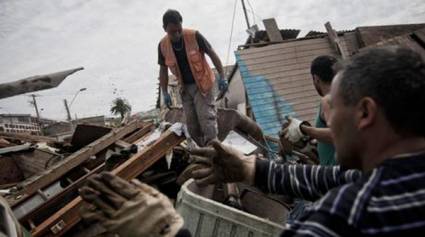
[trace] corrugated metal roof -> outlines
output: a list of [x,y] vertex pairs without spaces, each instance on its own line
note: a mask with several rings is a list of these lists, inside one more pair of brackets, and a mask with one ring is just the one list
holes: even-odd
[[286,115],[294,117],[314,123],[320,99],[313,85],[310,73],[310,64],[313,59],[320,55],[335,55],[335,51],[331,47],[327,37],[281,43],[258,48],[253,48],[237,51],[235,55],[246,90],[250,104],[256,120],[263,130],[265,135],[276,137],[281,128],[281,125]]
[[394,37],[403,35],[414,31],[419,30],[425,27],[425,24],[406,24],[396,25],[374,26],[359,27],[355,29],[357,36],[360,41],[360,46],[365,47],[376,44],[381,41],[387,40]]

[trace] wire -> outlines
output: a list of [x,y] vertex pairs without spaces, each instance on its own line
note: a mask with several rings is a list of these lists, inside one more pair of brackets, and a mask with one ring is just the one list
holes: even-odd
[[236,10],[238,0],[235,0],[233,12],[231,28],[230,34],[228,47],[226,59],[225,66],[225,75],[227,76],[228,67],[227,67],[229,60],[230,53],[232,41],[234,26]]
[[253,21],[254,25],[256,24],[255,15],[256,15],[250,2],[250,0],[248,0],[248,4],[251,9],[253,15],[252,16]]

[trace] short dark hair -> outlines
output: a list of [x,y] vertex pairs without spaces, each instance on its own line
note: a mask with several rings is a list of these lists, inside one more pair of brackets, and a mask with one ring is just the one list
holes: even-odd
[[425,136],[425,63],[419,54],[410,49],[392,46],[394,47],[376,48],[360,53],[352,58],[343,70],[341,76],[340,89],[343,100],[346,105],[352,105],[358,102],[362,97],[370,97],[374,99],[395,131],[400,135],[405,136]]
[[182,23],[182,17],[178,11],[177,10],[169,9],[164,13],[163,18],[163,27],[166,28],[169,23],[180,24]]
[[319,56],[317,57],[312,61],[310,70],[312,75],[316,75],[319,77],[321,81],[328,83],[332,82],[332,80],[335,74],[334,66],[338,61],[335,57],[326,55],[322,55],[324,56]]

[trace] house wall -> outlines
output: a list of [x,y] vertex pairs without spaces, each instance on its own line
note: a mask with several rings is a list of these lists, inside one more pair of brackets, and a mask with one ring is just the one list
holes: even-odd
[[236,59],[239,66],[242,78],[255,119],[260,125],[266,135],[277,136],[285,119],[287,115],[314,123],[318,108],[320,98],[313,85],[310,73],[310,65],[312,60],[316,57],[322,55],[336,55],[335,51],[332,47],[327,37],[318,38],[285,42],[257,48],[253,48],[242,50],[236,52]]

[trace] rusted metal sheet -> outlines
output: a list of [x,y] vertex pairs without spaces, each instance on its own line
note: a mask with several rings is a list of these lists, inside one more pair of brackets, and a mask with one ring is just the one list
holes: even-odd
[[58,86],[65,78],[72,74],[76,72],[85,69],[82,67],[77,68],[59,72],[43,75],[39,75],[30,77],[13,82],[8,83],[0,84],[0,99],[9,97],[30,92],[36,91],[53,88]]
[[71,142],[72,146],[77,150],[78,150],[96,140],[105,135],[111,131],[111,128],[85,124],[78,124],[72,137]]
[[[159,139],[145,149],[132,156],[132,157],[115,169],[114,168],[113,173],[127,180],[131,180],[139,175],[162,157],[174,147],[182,142],[185,138],[177,136],[177,135],[170,131],[166,131],[161,135]],[[31,235],[35,237],[42,236],[61,236],[72,227],[80,221],[79,209],[84,205],[85,205],[81,198],[82,197],[77,197],[34,229],[33,230]]]
[[361,47],[365,47],[377,44],[378,42],[386,40],[394,37],[403,35],[424,28],[425,24],[403,24],[399,25],[376,26],[360,27],[356,28],[357,37],[359,41]]

